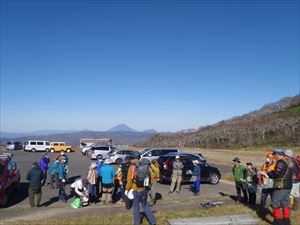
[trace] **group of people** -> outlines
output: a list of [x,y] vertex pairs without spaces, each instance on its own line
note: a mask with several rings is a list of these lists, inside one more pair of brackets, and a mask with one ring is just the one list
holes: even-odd
[[[40,207],[41,198],[42,194],[42,186],[46,185],[48,171],[50,176],[50,184],[52,188],[60,189],[58,195],[60,201],[67,202],[65,190],[65,185],[67,177],[68,171],[68,156],[62,151],[59,156],[55,156],[55,158],[51,163],[49,168],[50,159],[47,153],[43,154],[38,162],[33,162],[32,167],[28,172],[26,178],[29,182],[29,187],[28,191],[30,207]],[[35,201],[35,196],[37,197]]]
[[[258,187],[261,187],[261,200],[260,202],[261,206],[266,207],[267,202],[267,198],[270,194],[271,200],[271,205],[274,219],[273,224],[276,225],[282,224],[283,225],[287,225],[291,224],[290,217],[290,206],[295,207],[297,206],[299,198],[299,189],[300,173],[297,160],[293,156],[293,150],[288,150],[284,151],[276,148],[275,150],[266,154],[266,159],[262,166],[261,170],[259,171],[254,167],[252,162],[247,162],[246,167],[241,164],[241,160],[237,157],[234,158],[233,172],[237,194],[237,201],[247,203],[253,206],[256,206],[256,194],[258,190]],[[240,196],[243,192],[243,198]]]
[[[184,166],[179,155],[178,154],[175,158],[175,160],[172,164],[172,171],[171,184],[170,189],[168,193],[169,194],[173,193],[176,187],[176,193],[179,193],[180,191],[181,184],[182,180],[182,175],[184,167]],[[200,161],[198,160],[194,160],[192,161],[194,166],[192,173],[193,189],[193,191],[195,196],[199,196],[200,191],[201,177],[201,172]],[[166,170],[168,166],[168,161],[167,161],[165,165],[164,164]]]

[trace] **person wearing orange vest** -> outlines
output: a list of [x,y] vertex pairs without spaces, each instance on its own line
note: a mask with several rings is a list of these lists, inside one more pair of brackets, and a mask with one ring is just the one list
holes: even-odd
[[259,184],[262,188],[261,197],[261,205],[265,207],[266,205],[268,195],[270,195],[272,199],[273,189],[273,184],[274,182],[272,178],[271,180],[267,174],[267,173],[271,171],[274,171],[275,167],[275,160],[273,155],[272,152],[268,152],[266,155],[266,161],[263,163],[262,168],[260,174],[259,180]]

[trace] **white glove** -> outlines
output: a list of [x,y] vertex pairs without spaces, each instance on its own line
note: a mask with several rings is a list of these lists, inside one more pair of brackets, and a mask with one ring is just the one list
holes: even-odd
[[62,182],[65,183],[65,179],[62,179]]

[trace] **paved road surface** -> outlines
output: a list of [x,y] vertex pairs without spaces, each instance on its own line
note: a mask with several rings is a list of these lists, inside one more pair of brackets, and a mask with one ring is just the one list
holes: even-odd
[[[20,216],[27,217],[32,213],[36,214],[37,212],[46,213],[44,216],[51,211],[55,214],[60,214],[62,207],[70,213],[75,212],[67,208],[72,200],[70,198],[67,204],[58,201],[58,190],[52,189],[48,186],[43,187],[42,192],[43,190],[41,205],[47,206],[40,209],[32,210],[28,209],[29,207],[27,189],[28,191],[28,184],[26,180],[26,173],[31,168],[33,161],[38,161],[42,153],[35,153],[19,151],[14,151],[14,159],[17,163],[21,172],[21,189],[18,193],[14,193],[11,197],[8,206],[0,211],[1,220],[15,218],[17,215],[20,219]],[[168,208],[167,205],[172,208],[172,205],[186,203],[195,199],[190,190],[190,185],[183,185],[180,194],[172,193],[174,194],[166,195],[169,189],[169,185],[158,184],[158,192],[162,195],[163,199],[159,201],[157,205],[162,205],[159,207]],[[77,152],[72,153],[68,153],[69,159],[69,178],[73,180],[87,175],[89,165],[92,161],[86,157]],[[220,182],[218,185],[202,184],[201,189],[201,198],[207,198],[209,199],[216,198],[220,197],[219,191],[228,194],[234,194],[234,188],[230,182]],[[230,168],[223,166],[218,168],[220,168],[221,172],[226,172],[230,171]],[[48,153],[51,160],[58,154]],[[77,216],[81,214],[80,212],[84,213],[87,209],[80,209],[83,211],[76,211]],[[70,185],[67,185],[66,192],[69,193]],[[117,212],[121,212],[124,209],[121,210],[113,206]],[[105,212],[105,209],[100,211]]]

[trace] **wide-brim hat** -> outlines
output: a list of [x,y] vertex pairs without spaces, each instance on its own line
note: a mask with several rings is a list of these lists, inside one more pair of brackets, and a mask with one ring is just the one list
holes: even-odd
[[246,165],[250,165],[253,166],[253,163],[250,161],[246,163]]
[[239,158],[240,157],[236,157],[231,161],[240,163],[241,162]]

